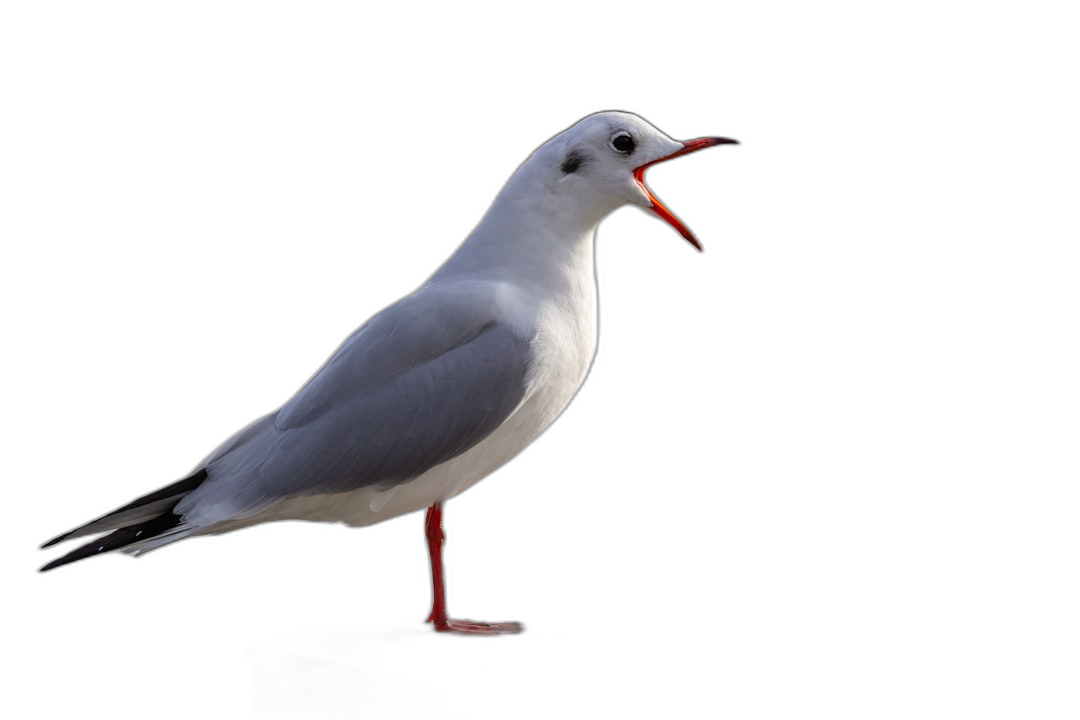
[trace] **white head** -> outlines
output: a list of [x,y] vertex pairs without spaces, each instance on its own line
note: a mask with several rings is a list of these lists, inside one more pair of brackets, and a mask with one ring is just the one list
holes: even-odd
[[644,183],[643,175],[646,168],[659,162],[713,145],[737,143],[729,138],[710,137],[684,142],[673,140],[639,116],[627,112],[609,111],[590,115],[542,145],[520,169],[530,175],[539,174],[547,190],[554,193],[564,201],[596,208],[604,215],[623,204],[632,203],[652,211],[674,227],[685,238],[700,250],[701,246],[690,232],[655,196]]

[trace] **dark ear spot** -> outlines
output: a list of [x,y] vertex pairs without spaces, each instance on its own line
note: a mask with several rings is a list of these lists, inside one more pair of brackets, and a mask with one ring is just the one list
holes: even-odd
[[568,174],[576,172],[583,164],[585,160],[584,156],[575,150],[571,150],[565,158],[561,166],[561,169],[564,174]]

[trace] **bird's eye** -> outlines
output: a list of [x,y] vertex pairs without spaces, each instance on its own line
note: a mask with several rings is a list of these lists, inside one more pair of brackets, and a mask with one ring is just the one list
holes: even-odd
[[631,154],[635,148],[635,143],[633,137],[628,133],[624,131],[620,131],[611,138],[610,144],[613,149],[620,153],[627,154]]

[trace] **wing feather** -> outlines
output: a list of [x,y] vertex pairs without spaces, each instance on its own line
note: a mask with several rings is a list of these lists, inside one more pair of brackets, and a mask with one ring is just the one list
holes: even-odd
[[213,453],[207,468],[209,479],[175,507],[186,521],[205,526],[206,522],[249,516],[279,500],[294,496],[345,492],[370,485],[390,486],[406,481],[468,450],[498,428],[518,407],[524,396],[529,359],[529,340],[498,319],[490,293],[447,293],[428,290],[409,297],[379,314],[350,337],[319,372],[280,411],[258,423],[243,441]]

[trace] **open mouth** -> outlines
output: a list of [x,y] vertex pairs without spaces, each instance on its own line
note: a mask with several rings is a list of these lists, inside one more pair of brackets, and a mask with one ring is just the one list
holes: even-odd
[[655,165],[680,158],[691,153],[723,145],[740,145],[739,140],[733,140],[729,137],[704,137],[699,140],[689,140],[683,144],[683,148],[661,158],[634,168],[634,178],[642,189],[652,205],[649,209],[658,217],[672,227],[689,243],[698,249],[699,254],[705,249],[683,221],[679,220],[652,192],[645,183],[645,171]]

